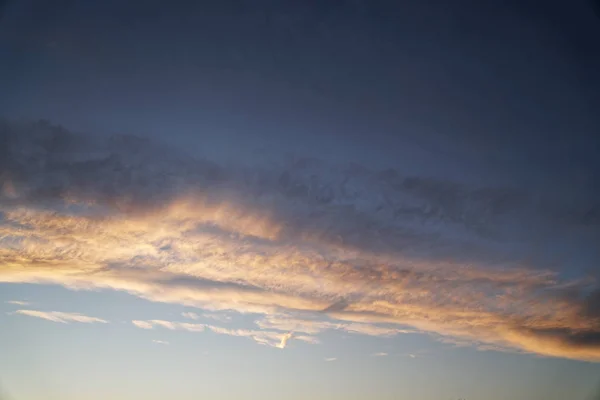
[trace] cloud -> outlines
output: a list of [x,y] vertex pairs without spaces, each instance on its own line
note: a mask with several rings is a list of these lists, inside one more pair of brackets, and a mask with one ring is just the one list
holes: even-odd
[[284,334],[281,338],[281,340],[279,344],[276,347],[283,349],[286,347],[287,343],[292,337],[293,336],[292,332],[291,332]]
[[334,357],[330,358],[325,358],[324,361],[329,362],[335,361],[338,359]]
[[477,187],[419,176],[406,176],[398,171],[373,171],[358,165],[334,166],[315,159],[289,159],[275,164],[238,167],[188,157],[143,139],[126,136],[88,138],[48,124],[3,125],[0,136],[0,282],[54,284],[77,290],[118,290],[146,299],[210,311],[203,318],[229,311],[257,315],[259,330],[220,330],[207,325],[135,320],[136,326],[146,329],[201,330],[246,337],[273,347],[281,343],[283,331],[310,337],[327,330],[382,337],[421,331],[439,340],[492,349],[600,362],[600,316],[596,311],[598,283],[584,275],[567,280],[555,265],[574,265],[570,274],[598,263],[594,250],[600,222],[590,217],[588,199],[535,196],[519,188]]
[[[429,350],[423,349],[419,350],[418,350],[408,353],[401,353],[397,356],[412,358],[410,359],[414,359],[426,357],[431,357],[432,355]],[[503,349],[501,350],[497,350],[500,351],[506,351]]]
[[152,340],[153,343],[164,345],[169,345],[170,343],[168,341],[156,340]]
[[214,333],[224,335],[250,338],[260,344],[284,349],[288,342],[293,336],[289,333],[283,335],[278,332],[268,331],[261,331],[245,329],[230,329],[209,325],[206,327]]
[[26,306],[30,305],[30,303],[25,301],[13,300],[9,301],[7,301],[4,303],[15,305]]
[[380,352],[372,354],[372,356],[379,357],[388,356],[388,353],[384,352]]
[[44,319],[55,322],[62,323],[66,324],[71,322],[88,323],[109,323],[106,320],[77,313],[68,313],[64,312],[52,311],[24,310],[17,310],[11,314],[17,314],[29,316]]
[[398,334],[413,333],[417,331],[406,329],[400,329],[396,327],[387,327],[374,324],[356,323],[357,322],[346,323],[332,319],[305,319],[279,315],[277,316],[267,316],[254,322],[263,329],[274,329],[282,331],[287,331],[300,332],[310,334],[316,334],[328,330],[338,330],[350,333],[374,336],[390,337]]
[[152,327],[154,327],[152,323],[144,321],[135,320],[131,323],[135,326],[142,329],[146,329],[149,330],[154,328]]
[[202,316],[206,319],[210,319],[222,322],[229,322],[231,321],[231,317],[227,315],[214,313],[203,313],[201,316],[193,312],[182,312],[181,315],[185,318],[196,320],[199,320]]
[[191,312],[182,312],[181,315],[185,318],[196,320],[197,320],[200,318],[198,314]]
[[297,340],[303,341],[310,344],[319,344],[320,342],[317,338],[313,336],[303,335],[293,335],[294,339]]
[[230,322],[232,317],[224,314],[208,313],[203,313],[202,315],[204,318],[211,319],[222,322]]
[[194,332],[203,332],[205,329],[205,325],[201,324],[188,323],[180,322],[174,322],[162,320],[151,320],[145,321],[137,320],[133,320],[132,324],[138,328],[150,330],[156,327],[162,327],[171,330],[184,330]]
[[[131,323],[138,328],[150,330],[156,327],[160,327],[172,330],[183,330],[193,332],[200,332],[209,331],[215,334],[238,337],[244,337],[249,338],[260,344],[283,349],[293,337],[292,333],[281,334],[280,332],[262,330],[240,329],[235,329],[227,328],[206,324],[196,324],[159,320],[149,320],[143,321],[139,320],[135,320]],[[309,336],[300,336],[298,340],[314,344],[318,342],[316,339]]]

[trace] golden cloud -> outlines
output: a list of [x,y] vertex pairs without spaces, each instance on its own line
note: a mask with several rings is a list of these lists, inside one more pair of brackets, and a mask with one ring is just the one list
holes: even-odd
[[[506,247],[507,233],[523,239],[526,235],[497,218],[496,205],[506,200],[503,191],[480,191],[419,179],[400,179],[395,175],[340,172],[326,183],[317,176],[331,172],[309,163],[293,165],[283,173],[238,170],[228,171],[206,162],[176,163],[158,151],[139,162],[113,143],[106,146],[109,155],[82,161],[70,150],[39,150],[40,146],[22,147],[15,138],[11,161],[0,176],[0,282],[56,284],[75,289],[107,289],[124,291],[151,301],[173,303],[206,310],[260,314],[256,322],[262,330],[234,330],[205,325],[157,320],[133,322],[142,329],[158,327],[174,330],[208,330],[220,334],[249,337],[260,343],[284,347],[286,334],[294,331],[293,338],[315,343],[313,335],[328,329],[374,336],[391,336],[402,333],[424,332],[438,338],[490,348],[515,350],[556,357],[600,361],[600,317],[593,306],[597,301],[590,281],[566,281],[536,260],[515,256],[506,261],[506,251],[520,251],[520,246]],[[523,201],[515,201],[512,224],[527,216],[520,208]],[[561,226],[546,213],[530,221],[544,220],[547,226]],[[453,198],[450,205],[442,199]],[[62,165],[55,171],[49,166]]]

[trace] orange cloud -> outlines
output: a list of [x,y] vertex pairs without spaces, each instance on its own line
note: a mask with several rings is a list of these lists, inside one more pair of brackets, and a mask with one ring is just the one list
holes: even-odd
[[[0,175],[2,190],[0,201],[0,282],[54,284],[74,289],[107,289],[127,292],[150,301],[173,303],[206,310],[260,314],[256,322],[261,330],[228,330],[207,325],[160,321],[133,321],[136,326],[146,329],[158,327],[174,330],[209,330],[214,333],[249,337],[260,343],[285,346],[284,332],[299,332],[293,339],[316,341],[312,336],[328,329],[381,337],[418,331],[446,341],[465,343],[481,348],[527,352],[548,356],[600,361],[600,316],[595,310],[594,283],[587,280],[567,281],[533,257],[521,257],[520,246],[506,247],[512,241],[527,241],[528,225],[560,227],[562,223],[577,224],[576,212],[564,211],[558,219],[541,207],[533,207],[514,193],[500,189],[478,190],[422,178],[403,178],[399,174],[327,169],[315,161],[294,162],[282,171],[230,170],[207,161],[187,159],[184,163],[145,143],[135,141],[136,157],[128,158],[131,138],[119,137],[107,143],[88,145],[75,140],[63,150],[45,150],[35,137],[15,135],[9,168]],[[43,314],[59,322],[69,321],[65,316]],[[55,171],[47,169],[54,162],[63,166]],[[528,213],[538,213],[525,224]],[[54,206],[38,207],[43,201]],[[505,214],[498,218],[500,204]],[[526,226],[513,231],[513,225]]]

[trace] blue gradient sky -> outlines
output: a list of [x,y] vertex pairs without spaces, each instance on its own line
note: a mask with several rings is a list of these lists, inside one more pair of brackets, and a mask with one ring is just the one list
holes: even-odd
[[[228,1],[212,2],[48,1],[9,1],[0,10],[0,387],[12,399],[248,399],[545,399],[584,399],[600,379],[600,270],[599,118],[595,110],[600,109],[600,22],[589,2],[486,1]],[[150,139],[138,143],[121,134]]]
[[[409,335],[385,340],[351,336],[325,335],[320,346],[297,343],[283,350],[259,346],[247,339],[199,333],[163,331],[140,331],[129,323],[132,318],[149,319],[182,320],[181,311],[199,311],[178,306],[151,303],[118,293],[72,292],[52,286],[2,285],[2,293],[10,298],[26,298],[39,305],[34,308],[69,310],[108,319],[114,323],[101,326],[59,324],[23,316],[2,315],[2,332],[3,352],[2,373],[3,381],[15,399],[59,398],[114,399],[141,398],[157,399],[167,395],[186,399],[201,396],[224,398],[276,398],[283,396],[298,399],[309,397],[362,399],[374,396],[384,399],[404,398],[435,399],[443,398],[526,399],[543,399],[586,398],[596,381],[600,370],[595,364],[461,348],[440,344],[422,335]],[[3,310],[10,311],[20,307],[3,304]],[[155,344],[152,340],[169,341],[170,345]],[[372,356],[381,352],[388,352],[388,356]],[[338,358],[329,363],[324,358]],[[406,356],[414,353],[417,358]]]

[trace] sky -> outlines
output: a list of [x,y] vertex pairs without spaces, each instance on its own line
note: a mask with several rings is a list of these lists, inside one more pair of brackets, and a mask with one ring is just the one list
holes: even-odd
[[600,8],[590,1],[410,0],[314,0],[132,1],[0,1],[0,398],[22,400],[173,399],[410,399],[555,400],[587,398],[600,383],[600,134]]

